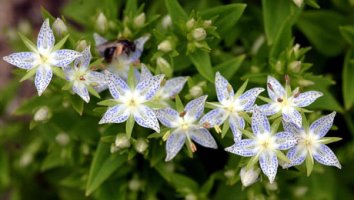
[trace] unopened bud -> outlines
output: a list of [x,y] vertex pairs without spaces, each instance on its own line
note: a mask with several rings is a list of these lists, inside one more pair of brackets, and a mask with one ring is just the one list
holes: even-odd
[[295,44],[293,48],[292,49],[292,50],[294,54],[296,59],[298,58],[299,54],[300,44],[296,43],[298,44]]
[[40,122],[38,121],[44,121],[49,119],[51,114],[50,113],[49,108],[46,106],[42,106],[44,107],[39,108],[34,115],[34,121]]
[[122,37],[127,38],[129,38],[132,34],[131,30],[127,27],[125,27],[122,34]]
[[128,184],[128,186],[131,191],[135,191],[135,192],[139,190],[140,189],[142,185],[141,181],[136,178],[135,178],[131,180],[130,180]]
[[106,16],[101,12],[100,12],[96,20],[96,27],[99,32],[101,32],[101,33],[106,31],[108,27],[108,22]]
[[115,145],[116,147],[120,149],[127,148],[129,148],[131,144],[129,138],[125,135],[127,134],[119,134],[116,136]]
[[146,18],[145,13],[142,13],[140,14],[134,18],[134,26],[138,28],[142,28],[140,27],[144,26]]
[[191,95],[191,96],[195,98],[201,96],[203,94],[203,90],[201,86],[193,86],[189,91],[189,92]]
[[75,50],[81,52],[88,47],[88,44],[86,40],[82,40],[78,41],[75,49],[77,49]]
[[247,187],[251,185],[256,182],[260,173],[260,169],[259,168],[255,169],[253,167],[247,170],[247,168],[245,167],[243,167],[240,172],[241,182],[244,187]]
[[303,2],[303,0],[293,0],[293,1],[296,5],[297,6],[300,8],[302,6]]
[[29,165],[33,160],[33,156],[32,153],[27,152],[23,154],[20,159],[19,164],[21,167],[25,167]]
[[162,20],[162,26],[163,28],[167,28],[171,26],[172,25],[172,21],[170,15],[166,15]]
[[289,64],[289,68],[292,72],[296,73],[300,72],[301,68],[301,61],[294,61]]
[[135,146],[136,151],[139,153],[144,153],[148,147],[148,145],[147,141],[143,140],[145,139],[139,138],[136,143]]
[[188,194],[185,198],[185,200],[196,200],[199,198],[194,194]]
[[300,79],[298,82],[298,84],[302,87],[306,87],[314,85],[314,82],[309,80],[304,79]]
[[66,146],[70,141],[70,139],[69,135],[63,132],[61,133],[59,133],[56,137],[55,139],[58,144],[62,146]]
[[206,38],[207,34],[204,28],[196,28],[195,30],[194,28],[192,35],[195,40],[198,41],[204,40]]
[[163,41],[158,45],[157,49],[161,51],[166,53],[172,51],[172,45],[170,41],[169,40],[165,40]]
[[212,24],[212,20],[204,20],[203,24],[204,28],[207,28],[211,26]]
[[230,169],[231,170],[227,170],[224,172],[224,176],[229,179],[233,178],[235,175],[235,171]]
[[168,77],[171,77],[173,72],[171,66],[164,58],[160,57],[158,59],[157,57],[156,64],[157,66],[163,74],[164,74]]
[[282,73],[283,69],[283,65],[281,61],[277,61],[275,65],[275,69],[278,73]]
[[196,22],[194,18],[193,18],[189,20],[188,20],[186,24],[187,29],[192,29],[195,25]]
[[68,29],[64,22],[59,18],[57,18],[54,22],[52,26],[52,28],[54,32],[57,35],[55,36],[61,37],[65,35],[68,31]]

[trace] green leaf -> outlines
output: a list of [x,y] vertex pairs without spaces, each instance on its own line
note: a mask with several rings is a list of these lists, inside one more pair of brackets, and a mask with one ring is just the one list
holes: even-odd
[[42,5],[41,7],[41,14],[43,19],[46,20],[44,19],[49,19],[50,23],[53,23],[55,21],[55,17],[52,16],[49,11],[47,11]]
[[285,154],[281,151],[277,150],[276,153],[277,157],[281,160],[287,163],[290,163],[291,162]]
[[37,71],[37,67],[35,67],[31,69],[27,71],[27,72],[20,80],[20,82],[22,82],[26,80],[27,80],[35,75]]
[[282,121],[282,118],[279,118],[275,120],[271,126],[271,132],[272,134],[276,133]]
[[236,57],[235,57],[224,62],[215,66],[215,71],[219,71],[226,79],[231,79],[241,66],[246,56],[245,55],[241,55]]
[[23,34],[19,33],[18,33],[21,39],[24,43],[27,48],[33,52],[37,52],[38,51],[36,45],[30,40],[25,36]]
[[339,27],[340,32],[345,40],[350,44],[353,46],[354,46],[354,26],[343,26]]
[[62,48],[65,43],[69,37],[69,34],[67,35],[57,43],[54,47],[52,51],[56,51]]
[[86,187],[86,196],[88,196],[98,188],[105,180],[111,176],[114,171],[115,171],[126,162],[127,158],[127,156],[123,154],[124,155],[114,154],[110,154],[110,144],[102,143],[104,142],[99,142],[98,146],[93,159],[92,163],[91,163],[89,175]]
[[84,101],[77,95],[70,95],[70,101],[72,106],[75,110],[77,112],[81,115],[82,115],[84,108]]
[[90,85],[86,85],[87,89],[88,89],[89,93],[98,98],[100,98],[100,96],[98,92]]
[[98,105],[105,106],[111,106],[109,107],[117,105],[118,101],[117,103],[117,100],[113,99],[106,99],[108,100],[104,100],[97,103]]
[[131,137],[132,131],[135,123],[134,116],[132,115],[131,114],[126,122],[126,134],[129,140]]
[[307,176],[311,176],[310,175],[313,169],[314,163],[314,161],[312,155],[308,155],[306,158],[306,159],[305,163],[306,161]]
[[213,7],[208,9],[201,12],[200,13],[203,19],[210,19],[216,17],[215,21],[214,19],[213,21],[213,25],[217,27],[217,32],[222,36],[227,38],[227,34],[229,34],[230,29],[234,27],[236,23],[239,19],[243,13],[246,7],[246,4],[228,4],[230,5],[225,5]]
[[135,80],[136,82],[135,77],[134,68],[132,67],[130,67],[128,71],[128,85],[131,89],[135,88]]
[[338,13],[332,11],[318,10],[312,11],[307,11],[303,13],[297,23],[298,28],[300,29],[317,50],[325,55],[330,56],[334,56],[340,54],[345,44],[343,40],[339,37],[340,33],[338,27],[346,22],[344,17]]
[[342,140],[342,138],[336,137],[324,137],[320,139],[319,142],[323,144],[327,144],[335,142]]
[[66,78],[65,74],[62,69],[63,68],[57,67],[51,67],[52,70],[54,74],[62,79],[66,80]]
[[178,112],[183,112],[184,111],[184,107],[182,102],[179,96],[180,95],[176,95],[175,99],[175,103],[176,109]]
[[177,24],[184,23],[188,20],[188,16],[184,9],[182,7],[177,0],[165,0],[166,7],[168,11],[169,15],[170,15],[173,22],[173,23]]
[[354,81],[353,77],[354,71],[354,52],[353,50],[349,50],[346,55],[345,58],[344,65],[342,73],[342,79],[343,81],[342,86],[344,103],[345,109],[348,110],[353,106],[354,102]]
[[223,139],[229,129],[230,128],[229,121],[230,120],[226,119],[223,125],[222,132],[222,137]]
[[246,88],[248,83],[248,78],[237,91],[234,96],[235,99],[242,95]]
[[210,59],[210,55],[206,52],[201,50],[196,50],[196,51],[188,55],[190,59],[200,74],[205,78],[212,83],[214,82],[214,71],[213,71]]

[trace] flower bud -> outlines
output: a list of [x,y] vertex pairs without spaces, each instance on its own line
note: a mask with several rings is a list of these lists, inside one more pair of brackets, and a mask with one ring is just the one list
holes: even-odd
[[96,22],[96,27],[99,32],[101,32],[101,33],[106,31],[108,27],[108,21],[105,15],[104,15],[101,11],[97,17]]
[[169,63],[163,58],[162,57],[158,57],[156,61],[156,64],[160,71],[168,77],[171,77],[173,72],[171,67]]
[[235,175],[235,171],[233,170],[227,170],[224,172],[224,176],[229,179],[233,178]]
[[62,132],[58,134],[55,139],[58,144],[62,146],[66,146],[70,141],[70,139],[69,135],[63,132]]
[[313,83],[315,82],[308,80],[304,79],[300,79],[299,81],[298,79],[298,84],[302,87],[307,87],[315,84]]
[[293,1],[296,5],[297,6],[300,8],[302,6],[303,2],[303,0],[293,0]]
[[119,134],[116,136],[115,145],[118,149],[129,148],[131,144],[129,138],[125,135],[127,134]]
[[130,29],[128,27],[124,27],[123,34],[122,32],[122,37],[127,38],[131,37],[132,33]]
[[203,24],[204,28],[207,28],[211,26],[212,24],[212,20],[204,20]]
[[296,59],[298,58],[299,54],[300,44],[296,43],[298,44],[295,44],[293,48],[292,49],[292,50],[294,54]]
[[21,157],[19,161],[19,165],[22,167],[25,167],[29,165],[33,160],[33,154],[28,152],[25,152]]
[[57,37],[63,37],[68,31],[68,29],[64,22],[59,18],[57,18],[54,22],[52,26],[52,28]]
[[136,143],[135,146],[135,148],[137,152],[142,154],[142,152],[143,154],[148,147],[148,145],[147,141],[143,140],[145,139],[139,138]]
[[244,187],[247,187],[251,185],[256,182],[260,173],[260,169],[258,167],[256,170],[253,168],[252,168],[248,170],[247,171],[246,167],[243,167],[240,172],[241,182]]
[[81,52],[88,47],[88,44],[86,40],[82,40],[78,41],[75,49],[77,49],[75,50]]
[[142,186],[142,182],[138,179],[137,178],[133,178],[133,179],[129,181],[128,186],[131,191],[135,191],[135,192],[139,190]]
[[172,21],[170,15],[166,15],[162,20],[162,27],[166,29],[167,28],[171,26],[172,25]]
[[169,40],[165,40],[163,41],[158,45],[157,49],[161,51],[166,53],[172,51],[172,45],[170,41]]
[[206,83],[203,81],[204,82],[200,82],[196,85],[191,88],[190,88],[189,92],[192,97],[195,98],[201,96],[203,93],[202,85],[203,87]]
[[185,200],[197,200],[198,198],[196,195],[191,193],[192,194],[188,194],[185,198]]
[[289,68],[292,72],[296,73],[300,72],[301,68],[301,61],[294,61],[289,64]]
[[49,109],[47,106],[42,106],[44,107],[39,108],[34,115],[34,121],[38,121],[37,122],[48,120],[51,116]]
[[134,26],[137,28],[142,28],[140,27],[144,26],[146,18],[145,13],[142,13],[140,14],[134,18]]
[[198,41],[204,40],[206,38],[207,34],[204,28],[197,28],[193,30],[192,35],[195,40]]
[[187,29],[192,29],[195,25],[196,22],[194,18],[193,18],[189,20],[188,20],[186,24]]

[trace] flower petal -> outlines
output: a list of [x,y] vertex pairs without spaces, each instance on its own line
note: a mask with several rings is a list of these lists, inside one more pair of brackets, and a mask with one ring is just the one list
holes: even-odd
[[267,81],[267,88],[268,94],[271,99],[276,102],[278,98],[283,98],[286,94],[284,87],[280,84],[278,80],[271,76],[268,76]]
[[89,93],[87,89],[83,83],[79,83],[75,82],[72,88],[73,92],[77,94],[87,103],[91,100],[90,99]]
[[226,79],[218,72],[216,72],[215,80],[215,84],[217,96],[218,100],[220,103],[225,101],[230,100],[234,97],[234,91],[232,87]]
[[136,87],[136,91],[147,101],[152,99],[160,87],[160,84],[162,80],[164,77],[164,75],[159,75],[143,80],[141,82],[140,81]]
[[143,36],[139,38],[134,41],[135,44],[137,49],[141,51],[143,51],[144,47],[144,45],[146,42],[150,37],[150,35],[146,35],[144,36]]
[[336,114],[336,112],[333,112],[330,114],[320,118],[311,124],[310,129],[313,133],[317,135],[321,138],[325,136],[332,126],[333,124],[334,118]]
[[208,95],[203,95],[205,96],[202,96],[189,102],[186,106],[184,112],[185,110],[186,114],[184,117],[188,121],[194,121],[198,119],[199,119],[202,114],[204,110],[204,106],[207,96]]
[[289,132],[280,132],[276,134],[275,135],[274,137],[276,138],[275,141],[278,146],[278,149],[281,150],[286,150],[291,148],[297,144],[297,141],[293,133]]
[[39,66],[36,72],[35,81],[35,85],[39,96],[43,95],[42,94],[49,84],[51,80],[53,75],[52,71],[50,67],[45,65],[40,65],[42,66]]
[[107,71],[105,71],[106,78],[109,90],[113,98],[118,99],[126,93],[126,91],[130,90],[130,89],[126,83],[126,82],[122,80],[122,79],[115,75]]
[[160,129],[158,121],[155,114],[153,110],[152,111],[149,107],[142,105],[140,105],[134,113],[134,118],[137,123],[141,126],[146,128],[150,128],[156,131],[156,132],[160,132]]
[[327,145],[322,144],[313,152],[313,156],[316,161],[324,165],[330,166],[334,166],[340,169],[341,169],[341,165],[338,160],[336,156],[333,152]]
[[283,108],[282,115],[284,121],[293,123],[299,127],[303,126],[302,125],[302,117],[300,113],[295,109],[291,107],[290,108],[284,109]]
[[302,164],[305,160],[307,155],[307,150],[304,148],[302,148],[298,145],[289,150],[287,154],[288,159],[292,162],[283,164],[282,168],[287,168],[298,165]]
[[298,135],[302,133],[303,131],[304,133],[304,130],[293,123],[284,121],[283,119],[282,121],[283,127],[285,131],[292,133],[295,135]]
[[73,50],[69,50],[63,49],[62,50],[58,50],[52,53],[51,56],[52,56],[51,59],[50,64],[54,66],[62,67],[66,67],[67,66],[71,63],[77,58],[81,56],[81,53],[77,52]]
[[98,34],[96,33],[93,34],[93,35],[95,43],[95,46],[98,46],[103,44],[107,42],[107,40]]
[[170,79],[166,81],[165,85],[161,88],[163,90],[162,95],[162,97],[163,99],[172,98],[180,92],[183,88],[187,80],[187,77],[177,77]]
[[220,108],[217,108],[210,111],[203,116],[199,122],[200,125],[207,125],[211,127],[213,127],[216,125],[220,125],[225,121],[228,116],[224,109]]
[[315,101],[315,100],[323,95],[323,93],[315,91],[307,91],[309,92],[300,93],[297,97],[293,99],[294,104],[298,107],[305,107],[309,105]]
[[225,152],[226,151],[242,156],[247,157],[251,157],[256,155],[258,150],[256,141],[252,139],[244,139],[237,142],[235,142],[235,144],[229,147],[225,148]]
[[100,92],[106,89],[107,89],[108,85],[107,86],[106,76],[102,73],[94,71],[88,71],[87,76],[86,75],[87,80],[94,89],[98,92]]
[[47,51],[51,50],[54,46],[55,40],[53,32],[49,25],[49,19],[46,19],[43,23],[40,29],[37,40],[37,48],[38,48],[40,52]]
[[126,106],[122,105],[117,105],[110,108],[108,108],[106,112],[101,119],[99,123],[99,124],[114,123],[120,123],[124,122],[129,118],[130,114],[130,113]]
[[270,131],[270,126],[269,122],[267,118],[261,111],[256,108],[255,108],[253,112],[252,119],[252,128],[253,132],[255,135],[265,133],[269,133]]
[[280,111],[280,107],[276,105],[278,104],[275,103],[269,103],[264,105],[258,106],[258,108],[261,112],[267,116],[275,114]]
[[153,76],[149,69],[143,64],[141,66],[141,73],[139,78],[139,82],[144,81],[142,80],[146,80],[153,77]]
[[214,139],[207,129],[203,128],[199,128],[201,129],[194,129],[188,132],[190,135],[192,140],[201,145],[205,147],[216,149],[217,147],[216,141]]
[[166,144],[166,151],[167,155],[165,159],[165,161],[169,161],[173,159],[182,148],[184,144],[186,139],[186,135],[184,132],[178,131],[174,131],[168,138]]
[[24,69],[28,70],[36,66],[37,65],[38,55],[32,52],[22,52],[18,53],[13,53],[8,56],[3,57],[3,60],[22,69]]
[[259,159],[260,166],[263,172],[269,179],[269,180],[271,184],[274,180],[277,172],[278,164],[278,160],[276,154],[272,151],[265,151],[261,153]]
[[229,122],[230,128],[233,134],[235,142],[241,140],[242,134],[242,132],[238,129],[244,129],[245,125],[245,123],[244,119],[237,115],[233,114],[234,115],[230,115],[229,120]]
[[87,69],[89,67],[91,59],[92,55],[91,57],[90,47],[86,47],[81,53],[81,57],[80,55],[79,57],[75,59],[74,63],[74,67],[75,66],[79,68],[85,68]]
[[247,110],[251,108],[254,104],[258,95],[265,90],[262,88],[253,88],[255,89],[251,89],[242,94],[237,100],[236,98],[237,106],[238,104],[241,109],[242,107],[242,110]]
[[171,108],[162,108],[164,109],[155,110],[156,116],[161,123],[165,126],[171,128],[175,128],[177,126],[176,122],[178,121],[179,117],[179,113],[175,110]]

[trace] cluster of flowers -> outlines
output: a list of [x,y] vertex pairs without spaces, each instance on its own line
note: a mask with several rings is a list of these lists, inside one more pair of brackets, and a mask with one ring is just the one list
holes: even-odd
[[[320,118],[309,126],[300,112],[307,111],[302,108],[308,106],[323,94],[315,91],[300,93],[298,88],[291,92],[289,80],[287,77],[285,89],[274,77],[268,76],[267,87],[269,98],[262,97],[268,104],[258,106],[254,104],[258,96],[265,89],[261,88],[251,89],[245,92],[246,83],[235,93],[229,82],[217,71],[215,78],[215,84],[218,102],[207,103],[214,109],[203,115],[206,100],[208,96],[202,96],[191,101],[184,107],[175,109],[171,108],[168,101],[177,95],[183,89],[188,77],[177,77],[164,81],[164,75],[153,75],[145,65],[141,64],[141,72],[128,66],[138,60],[142,52],[146,37],[140,38],[134,42],[138,48],[131,54],[122,54],[117,61],[121,71],[109,70],[98,72],[90,69],[91,54],[89,46],[81,53],[71,50],[60,50],[54,45],[55,41],[53,33],[49,25],[49,21],[45,20],[40,30],[36,47],[28,41],[25,42],[32,52],[14,53],[3,58],[9,63],[35,74],[35,85],[40,96],[50,83],[54,69],[58,67],[62,68],[71,87],[73,92],[79,95],[85,102],[89,102],[90,98],[89,93],[94,93],[102,91],[108,88],[113,99],[105,100],[100,104],[109,106],[99,123],[110,123],[135,122],[141,126],[160,132],[159,120],[168,130],[163,137],[166,141],[166,161],[173,159],[187,142],[188,148],[194,152],[196,148],[193,141],[205,147],[212,148],[217,148],[217,143],[209,132],[209,128],[215,128],[216,132],[226,132],[229,128],[233,134],[234,144],[224,150],[245,157],[251,157],[247,167],[241,170],[241,175],[253,170],[253,166],[259,161],[260,168],[268,178],[270,182],[274,181],[279,163],[284,168],[299,165],[308,159],[313,163],[313,159],[322,164],[342,168],[334,153],[325,145],[335,140],[324,137],[331,127],[335,116],[335,112]],[[104,39],[96,36],[96,43],[105,43]],[[284,124],[282,133],[277,131],[280,123]],[[271,127],[267,115],[275,122]],[[252,133],[246,127],[246,122],[251,125]],[[286,155],[282,154],[284,150],[288,150]],[[249,118],[248,113],[252,113],[252,118]],[[243,134],[248,139],[243,139]],[[221,131],[220,125],[224,125]]]

